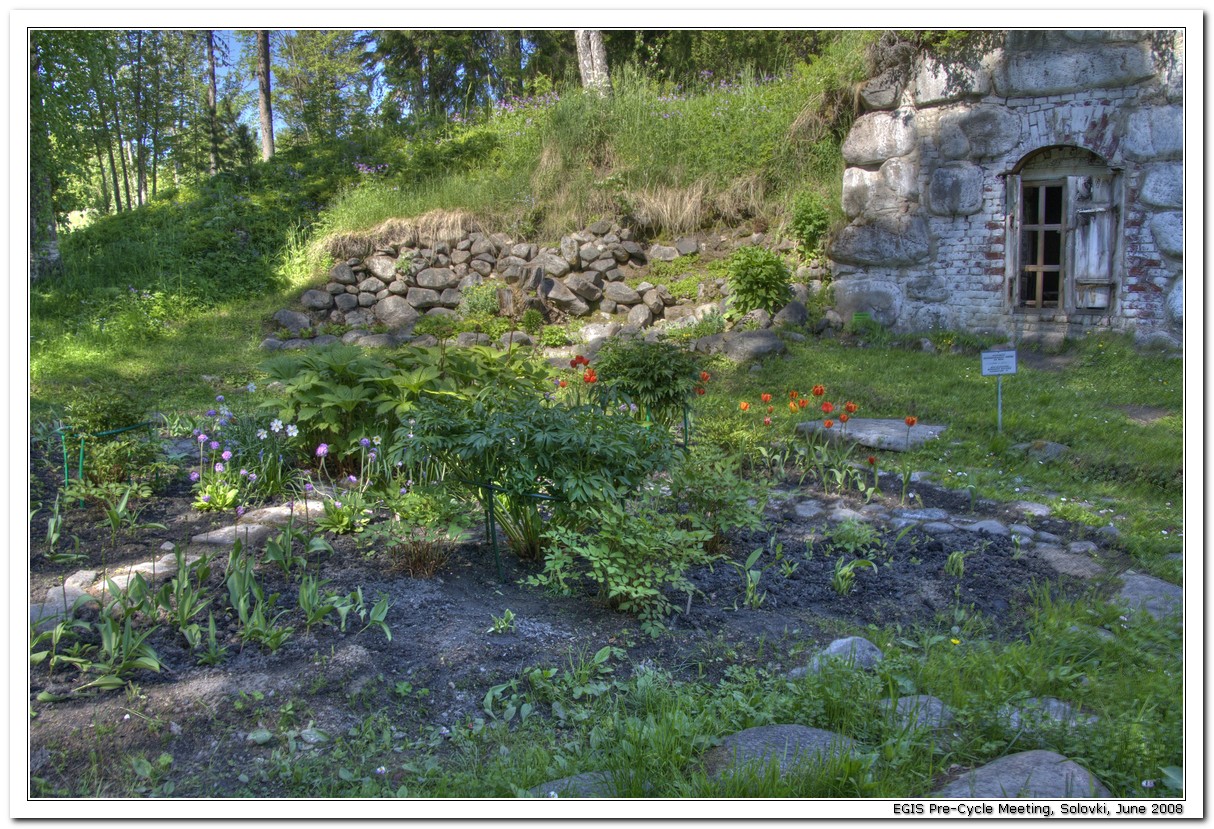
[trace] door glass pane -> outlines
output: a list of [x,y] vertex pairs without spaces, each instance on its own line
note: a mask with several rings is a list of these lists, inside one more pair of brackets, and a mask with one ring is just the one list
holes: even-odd
[[1041,264],[1050,265],[1061,265],[1061,231],[1053,230],[1041,231],[1044,237],[1043,242],[1043,251]]
[[1045,190],[1045,212],[1044,223],[1049,224],[1060,224],[1062,221],[1062,198],[1063,190],[1061,186],[1050,186],[1042,188]]
[[1034,224],[1038,223],[1039,209],[1039,188],[1026,186],[1023,191],[1024,223],[1029,224]]
[[1059,289],[1060,275],[1058,272],[1047,272],[1043,274],[1042,306],[1058,306],[1060,293]]
[[1020,277],[1020,293],[1021,305],[1028,306],[1037,306],[1037,273],[1026,271],[1022,271]]

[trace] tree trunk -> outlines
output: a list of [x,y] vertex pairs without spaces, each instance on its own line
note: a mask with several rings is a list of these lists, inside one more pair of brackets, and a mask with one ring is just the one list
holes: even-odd
[[274,153],[274,141],[271,96],[271,60],[268,30],[257,30],[258,58],[259,109],[262,144],[262,161],[269,161]]
[[151,136],[151,155],[150,162],[151,188],[150,195],[154,198],[157,192],[157,173],[159,154],[159,140],[161,113],[161,82],[160,59],[159,54],[153,65],[153,106]]
[[213,30],[206,30],[206,41],[208,65],[208,79],[209,83],[207,100],[209,121],[210,145],[209,174],[214,177],[218,171],[218,135],[216,68],[214,46],[214,34]]
[[605,47],[601,30],[575,30],[575,38],[579,68],[583,88],[594,91],[603,96],[609,94],[611,90]]
[[143,85],[142,81],[143,57],[143,31],[136,31],[136,55],[134,85],[134,101],[135,139],[136,149],[134,163],[136,170],[136,183],[137,203],[142,206],[146,200],[147,186],[147,178],[145,166],[145,156],[144,137],[146,132],[145,125],[145,116],[143,110]]
[[118,106],[117,84],[112,64],[108,66],[112,108],[114,119],[113,123],[118,145],[118,156],[122,171],[122,183],[125,196],[125,206],[127,210],[133,209],[130,193],[129,175],[124,148],[124,142],[121,128],[120,113]]

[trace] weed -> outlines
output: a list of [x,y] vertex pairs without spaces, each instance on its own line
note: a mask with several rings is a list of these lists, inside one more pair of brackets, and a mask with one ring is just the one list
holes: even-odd
[[856,570],[865,567],[876,571],[876,565],[868,559],[855,559],[847,560],[842,557],[836,560],[831,583],[833,589],[842,596],[846,596],[852,591],[856,575]]
[[507,608],[502,615],[493,617],[491,626],[486,632],[492,634],[501,634],[513,632],[516,628],[515,614]]

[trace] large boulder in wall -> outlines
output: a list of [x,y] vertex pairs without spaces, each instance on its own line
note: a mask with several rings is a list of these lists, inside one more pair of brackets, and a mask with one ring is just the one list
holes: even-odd
[[921,216],[905,213],[881,214],[866,221],[852,223],[838,233],[829,251],[830,259],[847,264],[896,267],[916,264],[926,261],[930,253],[930,235],[926,221]]
[[876,112],[864,115],[855,121],[842,147],[844,161],[850,166],[876,166],[890,158],[908,154],[915,149],[918,138],[914,112],[909,110],[896,110],[891,112]]
[[849,278],[835,282],[835,309],[845,322],[851,320],[855,313],[868,313],[873,320],[884,326],[894,326],[900,317],[903,299],[900,289],[894,282],[886,280]]

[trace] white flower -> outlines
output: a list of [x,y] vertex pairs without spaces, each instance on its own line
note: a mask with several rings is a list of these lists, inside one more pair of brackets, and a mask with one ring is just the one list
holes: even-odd
[[264,429],[259,429],[257,432],[257,437],[261,440],[265,440],[268,436],[268,432]]
[[283,427],[283,422],[279,419],[275,419],[270,423],[270,428],[275,434],[281,431]]
[[286,426],[286,432],[288,437],[295,438],[298,434],[298,428],[293,424]]
[[376,446],[381,446],[381,437],[377,435],[372,438],[372,443]]
[[386,774],[386,767],[381,765],[375,769],[375,774],[382,775]]
[[256,387],[255,383],[251,382],[246,386],[248,393],[252,393],[256,391]]

